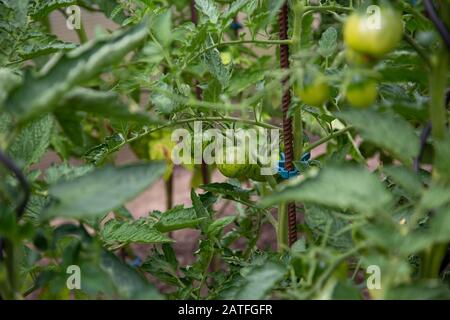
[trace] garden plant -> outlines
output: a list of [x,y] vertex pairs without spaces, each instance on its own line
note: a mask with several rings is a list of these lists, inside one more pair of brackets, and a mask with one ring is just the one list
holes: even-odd
[[[412,0],[379,1],[345,0],[0,0],[0,299],[450,299],[450,112],[450,1]],[[158,189],[159,197],[166,194],[166,212],[153,211],[138,219],[126,204],[162,178],[166,187]],[[196,230],[194,261],[181,263],[174,235],[184,229]],[[191,172],[189,205],[174,202],[175,169]],[[90,38],[83,21],[83,13],[99,13],[118,27],[114,30],[98,27]],[[79,39],[72,43],[57,38],[51,17],[60,12]],[[235,133],[252,132],[268,141],[264,148],[255,148],[255,140]],[[126,149],[138,159],[121,165],[116,158]],[[261,246],[259,239],[264,232],[276,233],[271,246]],[[47,167],[41,163],[48,153],[56,154],[60,161]],[[204,133],[215,132],[213,139]]]

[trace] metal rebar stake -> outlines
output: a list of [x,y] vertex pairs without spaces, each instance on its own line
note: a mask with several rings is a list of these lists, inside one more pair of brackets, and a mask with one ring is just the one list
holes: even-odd
[[[294,169],[293,162],[293,127],[292,120],[288,115],[289,108],[291,103],[291,93],[290,88],[286,88],[283,94],[282,101],[283,125],[284,148],[285,156],[285,169],[290,171]],[[296,219],[296,209],[295,202],[291,202],[287,204],[288,220],[288,242],[290,246],[297,240]],[[279,14],[279,34],[280,40],[288,40],[288,12],[289,10],[287,0],[284,5],[283,5]],[[280,45],[280,66],[284,69],[289,69],[289,45]],[[283,89],[289,81],[288,77],[282,80]]]

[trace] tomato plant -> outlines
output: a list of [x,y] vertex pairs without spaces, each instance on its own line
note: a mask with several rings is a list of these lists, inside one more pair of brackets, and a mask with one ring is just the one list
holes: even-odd
[[[450,160],[449,99],[450,1],[290,0],[163,0],[0,0],[0,298],[5,299],[267,299],[450,299]],[[217,163],[211,160],[221,156],[243,156],[244,163]],[[108,27],[94,27],[87,23],[91,14],[101,15]],[[131,201],[140,195],[151,210],[137,212]],[[245,148],[222,144],[243,138]],[[62,28],[78,40],[69,41],[60,35]],[[156,205],[165,198],[165,211]],[[57,16],[65,19],[60,27]]]

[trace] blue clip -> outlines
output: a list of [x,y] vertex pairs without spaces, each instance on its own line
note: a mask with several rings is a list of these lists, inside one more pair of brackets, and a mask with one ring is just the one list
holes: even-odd
[[142,263],[142,259],[140,257],[136,257],[134,260],[129,263],[132,267],[136,268],[140,267],[140,266]]
[[[280,154],[280,159],[278,163],[278,172],[280,176],[284,179],[289,179],[296,176],[300,174],[299,170],[295,168],[295,169],[290,171],[285,169],[285,155],[282,151]],[[308,152],[303,155],[300,161],[303,162],[307,162],[310,160],[311,156],[310,152]]]
[[230,29],[237,30],[241,29],[243,28],[242,24],[236,21],[233,21],[230,26],[232,28]]

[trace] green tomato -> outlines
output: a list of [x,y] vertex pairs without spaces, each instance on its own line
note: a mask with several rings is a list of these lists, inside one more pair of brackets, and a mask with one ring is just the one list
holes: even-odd
[[349,16],[344,26],[344,40],[348,47],[358,52],[367,54],[373,57],[380,58],[394,49],[401,40],[403,32],[403,27],[402,18],[400,14],[392,9],[384,7],[377,11],[371,12],[370,14],[354,13]]
[[311,106],[320,107],[330,98],[330,90],[328,82],[325,76],[318,72],[312,73],[307,73],[304,79],[302,87],[298,89],[296,93],[301,100],[306,104]]
[[[243,153],[243,149],[239,147],[232,147],[226,149],[224,154],[225,158],[222,163],[218,163],[217,166],[218,170],[225,176],[231,178],[246,178],[246,174],[249,169],[248,157],[246,155],[243,163],[238,163],[238,156]],[[234,159],[231,157],[234,152]]]
[[359,108],[366,108],[372,105],[376,100],[378,95],[378,91],[377,82],[372,79],[363,79],[359,77],[355,77],[351,83],[347,86],[346,91],[346,98],[349,103],[354,107]]
[[265,176],[261,175],[261,169],[259,165],[257,164],[249,164],[247,171],[245,175],[248,179],[259,182],[265,182],[266,180]]

